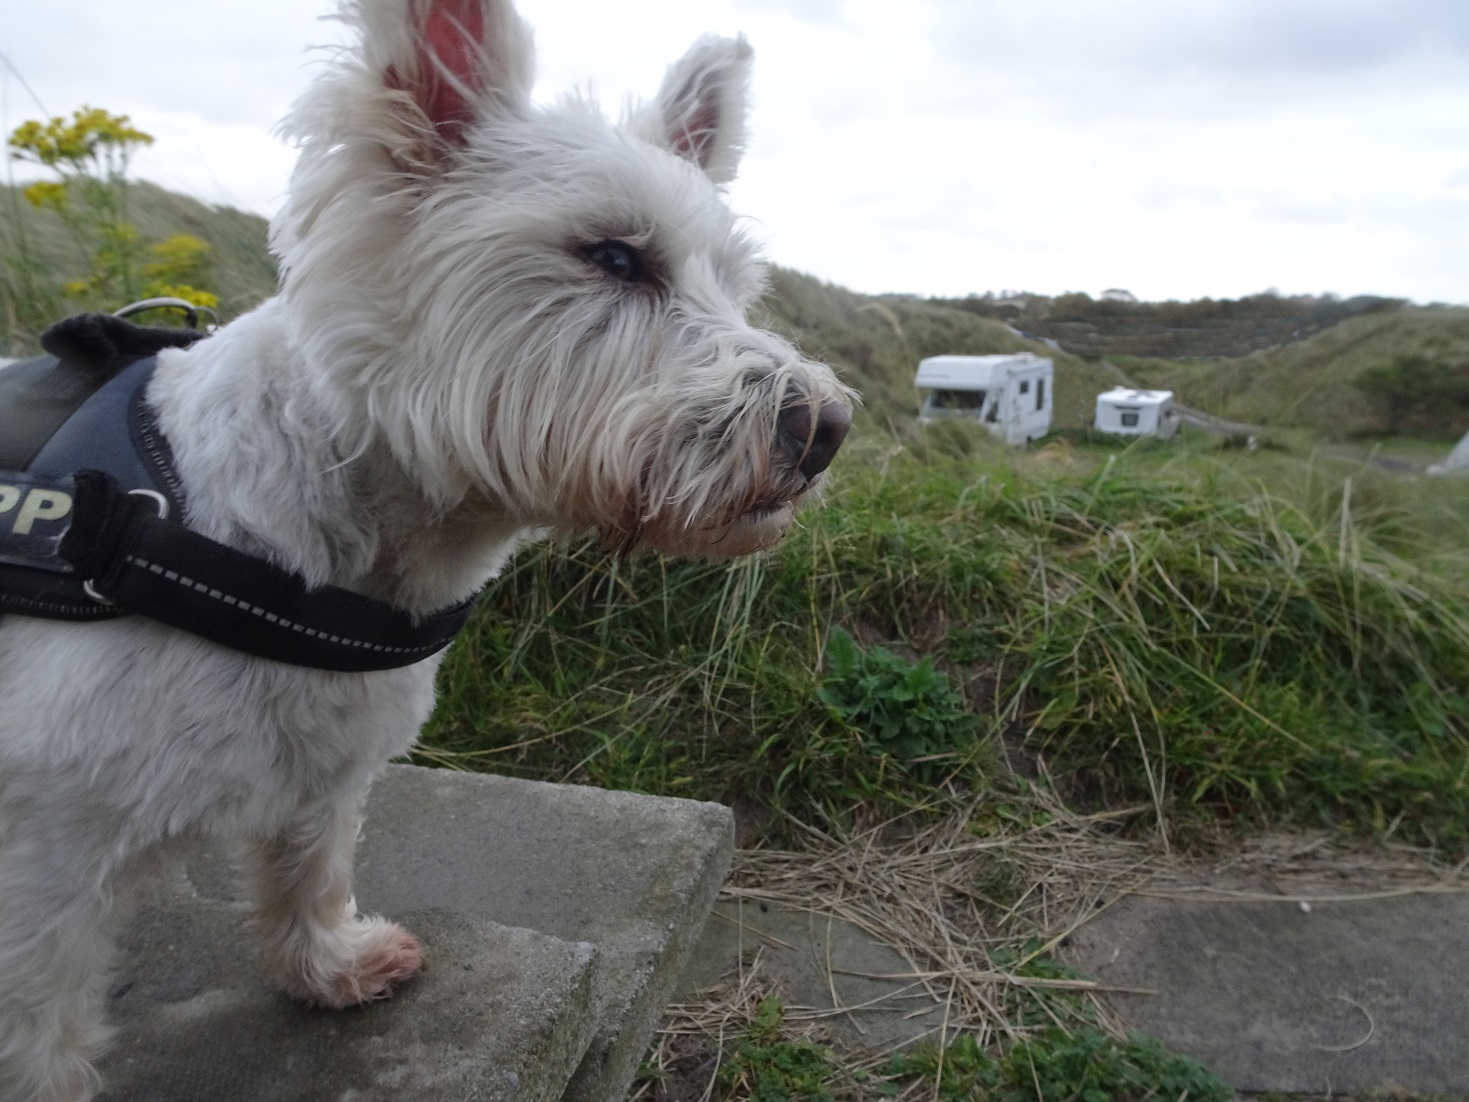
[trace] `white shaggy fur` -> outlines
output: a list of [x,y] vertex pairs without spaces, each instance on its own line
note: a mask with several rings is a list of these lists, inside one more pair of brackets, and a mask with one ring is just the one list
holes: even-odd
[[[810,459],[824,431],[828,460],[849,420],[849,394],[828,371],[742,317],[762,289],[762,268],[717,191],[734,174],[742,145],[750,48],[741,40],[704,39],[671,70],[659,98],[614,127],[577,99],[548,110],[530,106],[531,36],[506,0],[359,0],[343,8],[360,39],[300,101],[286,126],[302,146],[288,201],[271,228],[284,276],[280,295],[197,346],[163,354],[149,396],[175,452],[192,528],[302,574],[425,613],[466,597],[495,574],[520,543],[550,530],[596,530],[612,545],[711,555],[743,554],[777,540],[820,474]],[[113,933],[138,874],[171,844],[209,836],[240,841],[253,873],[268,971],[287,992],[320,1005],[343,1006],[383,995],[421,966],[418,942],[390,921],[357,915],[350,890],[353,843],[365,791],[386,760],[406,750],[431,709],[436,659],[374,674],[322,672],[256,659],[136,616],[83,626],[7,615],[0,627],[0,1099],[75,1102],[98,1089],[90,1061],[107,1037],[101,1008]]]

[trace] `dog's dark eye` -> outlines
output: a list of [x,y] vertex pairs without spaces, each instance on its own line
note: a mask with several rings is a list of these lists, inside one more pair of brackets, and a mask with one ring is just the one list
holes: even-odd
[[608,240],[590,246],[585,254],[587,260],[615,278],[627,282],[637,282],[643,279],[645,270],[642,255],[638,249],[622,241]]

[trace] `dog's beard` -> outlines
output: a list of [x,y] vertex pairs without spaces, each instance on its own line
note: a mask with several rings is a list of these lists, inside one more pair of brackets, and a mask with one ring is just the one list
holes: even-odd
[[782,539],[794,522],[797,512],[804,500],[804,495],[792,500],[754,510],[718,527],[698,532],[699,539],[693,544],[661,548],[672,553],[695,554],[716,558],[736,557],[772,547]]
[[711,415],[707,406],[692,428],[687,420],[690,407],[643,433],[632,434],[642,458],[609,464],[609,469],[637,472],[634,478],[612,485],[606,499],[618,503],[615,511],[595,518],[594,524],[609,544],[623,549],[643,545],[665,553],[720,558],[739,556],[774,545],[788,531],[802,505],[819,497],[824,477],[819,471],[803,472],[805,448],[780,429],[783,402],[809,403],[819,376],[805,377],[802,367],[791,365],[724,398]]
[[647,516],[628,509],[616,523],[601,526],[602,542],[624,553],[642,545],[667,554],[696,556],[719,559],[742,556],[776,545],[792,526],[801,507],[821,496],[821,478],[809,482],[797,474],[787,477],[781,485],[757,489],[743,496],[735,505],[711,515],[685,515],[673,509]]

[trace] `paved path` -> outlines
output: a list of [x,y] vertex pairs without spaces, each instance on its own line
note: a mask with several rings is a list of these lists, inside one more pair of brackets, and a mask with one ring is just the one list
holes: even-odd
[[1123,1022],[1198,1060],[1239,1090],[1313,1093],[1406,1091],[1469,1099],[1469,893],[1439,893],[1313,903],[1219,899],[1209,901],[1132,897],[1113,906],[1072,936],[1070,959],[1083,975],[1111,985],[1155,991],[1150,995],[1112,995],[1108,1000]]
[[[1151,994],[1108,994],[1108,1006],[1123,1024],[1197,1060],[1238,1090],[1346,1097],[1400,1096],[1469,1100],[1469,891],[1373,891],[1330,880],[1298,895],[1172,887],[1167,896],[1133,895],[1116,902],[1072,934],[1059,954],[1087,980]],[[801,1019],[815,1017],[849,1048],[875,1050],[934,1035],[943,1021],[943,1005],[893,977],[912,971],[910,964],[855,926],[804,912],[725,901],[718,905],[680,986],[686,998],[721,977],[755,966],[764,982],[774,984]]]
[[680,983],[682,997],[696,997],[699,991],[721,981],[739,977],[754,969],[761,984],[777,989],[788,1009],[803,1019],[817,1019],[836,1038],[852,1049],[885,1049],[905,1041],[935,1035],[944,1022],[944,1002],[928,997],[918,982],[887,978],[912,973],[915,965],[850,922],[809,912],[734,900],[717,904]]

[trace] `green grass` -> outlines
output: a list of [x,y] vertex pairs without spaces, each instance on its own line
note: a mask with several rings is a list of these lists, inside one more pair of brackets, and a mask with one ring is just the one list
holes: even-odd
[[876,756],[890,756],[906,773],[920,779],[938,780],[979,751],[974,739],[975,718],[929,657],[913,663],[879,646],[863,650],[843,628],[833,627],[828,635],[823,682],[818,695],[848,725],[865,733],[869,752]]
[[1463,434],[1433,439],[1425,439],[1407,436],[1364,434],[1353,439],[1352,444],[1364,455],[1371,455],[1425,466],[1443,461]]
[[935,1088],[927,1097],[953,1102],[1051,1102],[1062,1098],[1081,1102],[1140,1102],[1151,1099],[1166,1099],[1170,1102],[1228,1102],[1234,1093],[1200,1065],[1163,1049],[1153,1039],[1135,1037],[1122,1041],[1089,1027],[1069,1032],[1053,1026],[994,1055],[981,1048],[972,1035],[963,1035],[941,1050],[930,1044],[895,1056],[888,1069],[895,1079],[890,1088],[895,1096],[903,1083],[915,1077]]
[[809,1041],[785,1038],[780,1031],[783,1008],[778,998],[770,997],[760,1003],[754,1018],[718,1072],[719,1098],[734,1102],[786,1102],[797,1099],[813,1102],[832,1102],[833,1097],[826,1084],[839,1074],[839,1065],[830,1050]]
[[939,777],[875,733],[873,720],[832,705],[825,660],[833,626],[935,660],[960,685],[976,681],[999,689],[973,701],[979,747],[1007,732],[1049,760],[1075,796],[1094,805],[1150,801],[1167,821],[1306,822],[1462,845],[1469,819],[1469,487],[1434,487],[1447,496],[1432,509],[1404,497],[1398,483],[1362,470],[1349,484],[1302,459],[1268,453],[1167,455],[1154,448],[1095,454],[999,455],[980,442],[967,457],[891,455],[877,439],[845,461],[841,489],[773,554],[731,566],[604,557],[588,548],[532,550],[497,584],[443,668],[441,705],[427,731],[425,757],[463,765],[706,798],[755,798],[805,818],[872,806],[886,812],[931,804],[946,784],[981,793],[995,783],[985,752],[953,752]]

